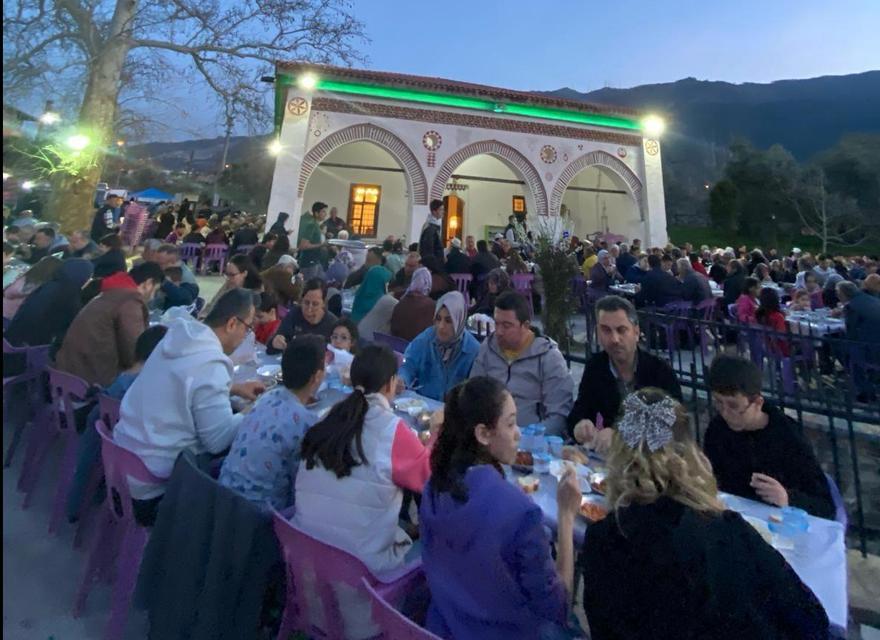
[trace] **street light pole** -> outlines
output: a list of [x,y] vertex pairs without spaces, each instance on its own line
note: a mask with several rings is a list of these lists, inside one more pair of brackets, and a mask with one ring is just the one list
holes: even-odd
[[[117,147],[119,148],[120,158],[124,158],[124,154],[125,140],[119,138],[116,142]],[[116,187],[120,186],[122,167],[122,162],[120,161],[119,169],[117,173],[116,182]]]

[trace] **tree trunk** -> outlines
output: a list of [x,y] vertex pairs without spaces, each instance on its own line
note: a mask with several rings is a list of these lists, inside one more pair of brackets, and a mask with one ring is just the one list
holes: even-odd
[[227,120],[225,140],[220,164],[214,181],[213,196],[212,202],[214,207],[217,207],[219,203],[219,182],[225,170],[232,128],[232,124]]
[[92,161],[77,175],[57,173],[53,178],[48,210],[60,224],[63,231],[68,233],[75,230],[90,228],[94,207],[93,199],[97,184],[100,180],[107,149],[113,138],[113,130],[124,65],[131,46],[128,36],[138,5],[138,0],[118,0],[116,5],[107,40],[97,45],[98,51],[89,68],[87,85],[80,111],[77,130],[90,138],[90,143],[85,152],[89,153]]

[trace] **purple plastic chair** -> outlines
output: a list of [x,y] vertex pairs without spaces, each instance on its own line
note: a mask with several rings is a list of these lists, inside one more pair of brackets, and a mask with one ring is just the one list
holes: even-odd
[[[345,640],[344,622],[337,597],[338,587],[344,585],[368,598],[362,586],[365,579],[386,601],[397,602],[423,577],[420,562],[405,566],[396,572],[378,577],[372,575],[363,563],[345,551],[316,539],[303,532],[276,511],[273,515],[274,529],[281,547],[286,569],[288,590],[286,603],[277,639],[286,640],[293,631],[305,632],[309,637],[317,637],[327,640]],[[326,628],[318,628],[313,620],[323,620]],[[312,611],[315,606],[320,611]]]
[[456,285],[457,290],[462,293],[466,300],[469,300],[469,288],[473,279],[472,274],[462,273],[453,273],[449,275],[452,278]]
[[409,345],[409,341],[395,336],[378,332],[374,332],[373,337],[373,343],[386,345],[396,352],[401,354],[405,353],[406,349]]
[[18,385],[24,385],[22,398],[27,404],[24,419],[16,426],[11,443],[4,459],[4,467],[8,467],[11,463],[27,424],[32,420],[37,420],[43,410],[42,381],[49,359],[49,345],[29,347],[13,347],[4,337],[3,342],[3,354],[23,354],[25,362],[25,370],[19,374],[3,378],[3,419],[6,424],[7,407],[13,402],[11,391]]
[[25,492],[23,508],[29,508],[45,458],[55,441],[60,441],[62,446],[62,455],[58,470],[58,476],[49,527],[50,534],[55,532],[62,518],[76,466],[78,438],[73,404],[84,401],[89,387],[88,383],[77,376],[54,369],[48,367],[50,393],[52,400],[51,409],[47,420],[36,422],[32,430],[25,462],[19,481],[19,489]]
[[[198,267],[200,257],[202,256],[202,245],[198,243],[182,243],[180,246],[180,257],[181,261],[194,269]],[[189,265],[191,261],[193,265]]]
[[528,300],[530,312],[531,314],[533,307],[533,288],[534,274],[513,274],[511,277],[511,282],[514,289]]
[[365,578],[362,582],[364,588],[371,598],[373,616],[374,620],[379,626],[384,638],[391,640],[441,640],[438,636],[419,626],[397,610],[394,606],[382,597]]
[[205,246],[202,256],[202,261],[201,270],[203,274],[207,273],[211,264],[218,263],[220,274],[224,272],[225,266],[229,253],[229,247],[224,244],[209,244]]
[[674,351],[678,344],[679,334],[684,331],[690,338],[693,329],[689,320],[693,307],[692,303],[685,301],[676,301],[665,304],[659,311],[662,315],[654,322],[665,331],[667,344],[670,360],[674,362]]
[[156,484],[164,481],[151,474],[138,456],[114,443],[110,432],[100,419],[95,426],[102,440],[102,458],[107,486],[107,496],[102,507],[102,517],[88,557],[86,571],[76,595],[73,612],[74,619],[81,615],[92,587],[98,580],[114,574],[111,615],[104,632],[104,640],[118,640],[122,638],[144,550],[148,541],[149,530],[136,523],[127,478],[130,477],[144,483]]
[[256,245],[239,245],[232,254],[235,255],[244,254],[246,255],[250,253]]

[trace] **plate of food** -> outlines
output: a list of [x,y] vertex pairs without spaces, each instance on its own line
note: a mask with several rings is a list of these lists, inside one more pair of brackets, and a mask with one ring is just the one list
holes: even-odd
[[523,450],[518,450],[516,457],[515,462],[511,465],[513,469],[521,473],[531,473],[533,469],[534,463],[533,453]]
[[396,410],[399,411],[404,412],[414,417],[427,410],[427,404],[422,400],[418,398],[403,397],[396,400],[394,404]]
[[582,496],[579,512],[587,521],[595,523],[605,518],[608,513],[608,509],[604,499],[600,497],[592,496]]
[[567,445],[562,448],[561,458],[563,459],[583,465],[587,465],[589,461],[587,454],[579,447],[570,445]]
[[264,378],[274,378],[281,373],[281,364],[267,364],[261,366],[257,368],[256,373],[259,377]]
[[540,487],[540,477],[533,475],[525,475],[517,478],[517,484],[525,494],[532,494],[537,492]]
[[595,472],[590,474],[589,481],[590,486],[593,492],[601,495],[605,495],[607,486],[606,474],[601,472]]

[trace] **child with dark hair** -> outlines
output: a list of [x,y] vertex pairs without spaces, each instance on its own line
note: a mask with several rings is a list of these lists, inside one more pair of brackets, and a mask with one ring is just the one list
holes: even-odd
[[759,281],[753,277],[747,277],[744,282],[742,292],[736,301],[735,306],[737,320],[741,323],[746,324],[754,324],[756,320],[755,314],[758,307],[757,299],[760,286]]
[[710,422],[704,438],[704,452],[712,464],[719,490],[755,500],[760,500],[779,507],[793,506],[801,508],[818,517],[834,518],[835,510],[827,480],[808,442],[804,439],[796,422],[780,409],[765,402],[762,393],[762,374],[760,368],[749,360],[731,355],[717,355],[709,371],[708,380],[713,403],[718,413]]
[[[755,317],[758,324],[779,333],[785,333],[787,328],[785,317],[781,310],[779,295],[774,288],[763,287],[759,295],[759,306],[755,313]],[[768,345],[774,354],[785,357],[790,356],[790,345],[784,337],[775,337],[768,340]],[[764,266],[762,263],[759,267]]]
[[330,338],[330,345],[334,348],[352,353],[356,353],[358,341],[360,336],[356,324],[348,318],[341,318],[334,324]]
[[[100,417],[98,405],[95,405],[87,417],[85,430],[80,438],[77,469],[68,498],[68,518],[72,521],[77,519],[83,498],[83,494],[94,467],[100,459],[101,440],[95,428],[95,424]],[[145,329],[137,339],[135,345],[135,362],[131,367],[120,373],[113,382],[101,392],[105,395],[120,401],[128,389],[134,382],[148,358],[167,332],[167,327],[159,324]],[[105,425],[109,430],[115,425]]]
[[282,384],[262,395],[241,423],[220,472],[219,482],[243,495],[247,499],[259,505],[281,510],[293,505],[295,480],[300,462],[301,444],[306,431],[317,421],[317,417],[307,406],[324,379],[325,342],[320,336],[304,335],[293,339],[284,351],[281,364]]
[[505,480],[502,465],[514,463],[520,440],[515,401],[502,382],[486,377],[475,377],[455,387],[447,394],[442,427],[431,455],[431,478],[425,489],[419,513],[423,567],[432,596],[426,628],[443,638],[478,638],[487,640],[573,637],[565,633],[574,569],[573,526],[582,496],[573,472],[567,469],[557,488],[558,518],[557,560],[554,565],[540,507],[516,485]]
[[260,303],[256,311],[256,320],[254,328],[255,338],[261,344],[266,345],[273,335],[274,336],[281,322],[277,314],[277,307],[278,305],[276,296],[268,292],[263,292],[260,296]]
[[398,362],[391,349],[383,345],[368,345],[355,357],[351,367],[352,394],[334,406],[326,417],[307,432],[302,444],[302,463],[296,479],[296,505],[295,524],[307,533],[354,555],[374,573],[388,572],[402,567],[414,542],[397,523],[405,490],[421,492],[430,474],[430,441],[426,448],[411,428],[393,412],[391,403],[396,395]]

